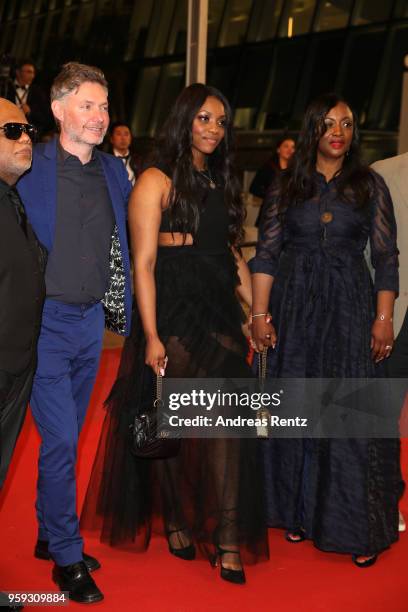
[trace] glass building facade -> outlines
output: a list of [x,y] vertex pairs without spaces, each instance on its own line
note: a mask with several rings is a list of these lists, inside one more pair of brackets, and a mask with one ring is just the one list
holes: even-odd
[[[285,130],[297,132],[306,104],[319,92],[334,90],[346,97],[356,109],[368,143],[371,137],[381,134],[381,142],[393,152],[399,122],[403,59],[408,52],[408,0],[209,0],[207,82],[221,89],[231,101],[242,147],[268,147],[270,134]],[[187,12],[187,0],[4,0],[0,5],[0,54],[8,53],[14,57],[33,57],[44,83],[48,83],[63,62],[73,59],[102,66],[109,80],[112,118],[127,118],[138,137],[152,137],[161,125],[172,102],[184,85]]]

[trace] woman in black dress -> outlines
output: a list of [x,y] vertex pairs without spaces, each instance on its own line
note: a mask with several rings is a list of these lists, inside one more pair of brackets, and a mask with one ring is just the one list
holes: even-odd
[[164,530],[171,553],[185,560],[194,559],[197,547],[212,560],[220,560],[222,578],[241,584],[245,579],[241,561],[252,562],[268,554],[263,492],[262,460],[256,440],[222,439],[184,439],[178,454],[174,458],[147,460],[133,457],[130,451],[129,427],[135,415],[151,402],[154,376],[159,371],[173,378],[214,377],[248,377],[251,373],[246,361],[247,343],[241,329],[243,315],[235,291],[250,305],[251,287],[249,271],[235,246],[241,241],[244,213],[238,184],[231,161],[232,117],[228,102],[218,90],[196,83],[182,91],[170,113],[157,146],[156,163],[142,174],[135,186],[129,205],[129,223],[133,257],[136,303],[131,336],[125,343],[118,376],[108,400],[108,410],[81,520],[83,526],[101,528],[101,539],[114,546],[147,548],[152,529]]
[[276,150],[274,154],[256,173],[249,188],[249,193],[261,199],[265,198],[268,189],[273,182],[280,171],[286,169],[295,151],[295,141],[291,138],[285,136],[279,139],[276,144]]
[[275,153],[256,173],[249,188],[249,193],[263,200],[258,213],[255,223],[255,227],[259,227],[260,221],[264,207],[264,199],[269,188],[279,175],[281,171],[286,169],[295,150],[295,140],[286,136],[279,139],[276,145],[276,149]]
[[[265,210],[256,256],[249,265],[253,274],[253,335],[258,351],[268,345],[268,375],[272,377],[303,378],[363,378],[381,376],[381,362],[390,355],[393,343],[393,303],[398,290],[398,257],[394,214],[389,192],[381,177],[362,163],[359,156],[356,118],[347,103],[332,93],[319,98],[307,109],[293,162],[279,185],[269,193],[269,207]],[[267,440],[264,447],[268,503],[268,525],[288,529],[287,540],[297,542],[309,537],[321,550],[351,553],[356,564],[363,568],[373,564],[377,554],[398,539],[398,441],[391,439],[330,439],[280,440]],[[375,269],[375,282],[373,286],[363,253],[368,239],[370,241],[372,262]]]

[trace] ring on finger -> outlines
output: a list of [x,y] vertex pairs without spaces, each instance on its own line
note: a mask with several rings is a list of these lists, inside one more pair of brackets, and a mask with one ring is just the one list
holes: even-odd
[[266,339],[270,339],[271,338],[271,334],[266,334],[265,337]]

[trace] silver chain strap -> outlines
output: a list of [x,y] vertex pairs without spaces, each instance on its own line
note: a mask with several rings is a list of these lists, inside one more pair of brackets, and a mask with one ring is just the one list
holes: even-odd
[[[268,347],[264,346],[264,347],[259,357],[258,370],[258,376],[259,386],[262,393],[263,392],[266,375],[267,361],[267,357]],[[258,438],[268,438],[268,433],[269,429],[268,425],[261,425],[256,428]],[[265,407],[259,409],[257,414],[259,418],[269,419],[269,410]]]
[[155,407],[159,406],[162,402],[162,378],[163,378],[159,372],[156,376],[156,397],[154,401],[154,405]]
[[258,374],[259,382],[261,389],[263,389],[266,376],[267,362],[267,357],[268,347],[264,346],[259,358],[258,367]]

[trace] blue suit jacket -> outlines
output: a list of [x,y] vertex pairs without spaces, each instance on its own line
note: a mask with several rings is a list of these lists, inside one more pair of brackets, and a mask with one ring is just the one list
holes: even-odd
[[[112,237],[110,256],[110,283],[106,294],[102,301],[105,309],[106,326],[113,331],[125,335],[129,335],[130,329],[132,300],[131,295],[130,268],[126,229],[127,204],[131,188],[127,173],[122,161],[109,154],[96,150],[96,154],[101,162],[112,204],[116,223]],[[50,253],[53,247],[56,225],[57,201],[57,138],[45,144],[39,144],[34,147],[32,168],[18,181],[17,188],[24,204],[28,218],[40,241]]]

